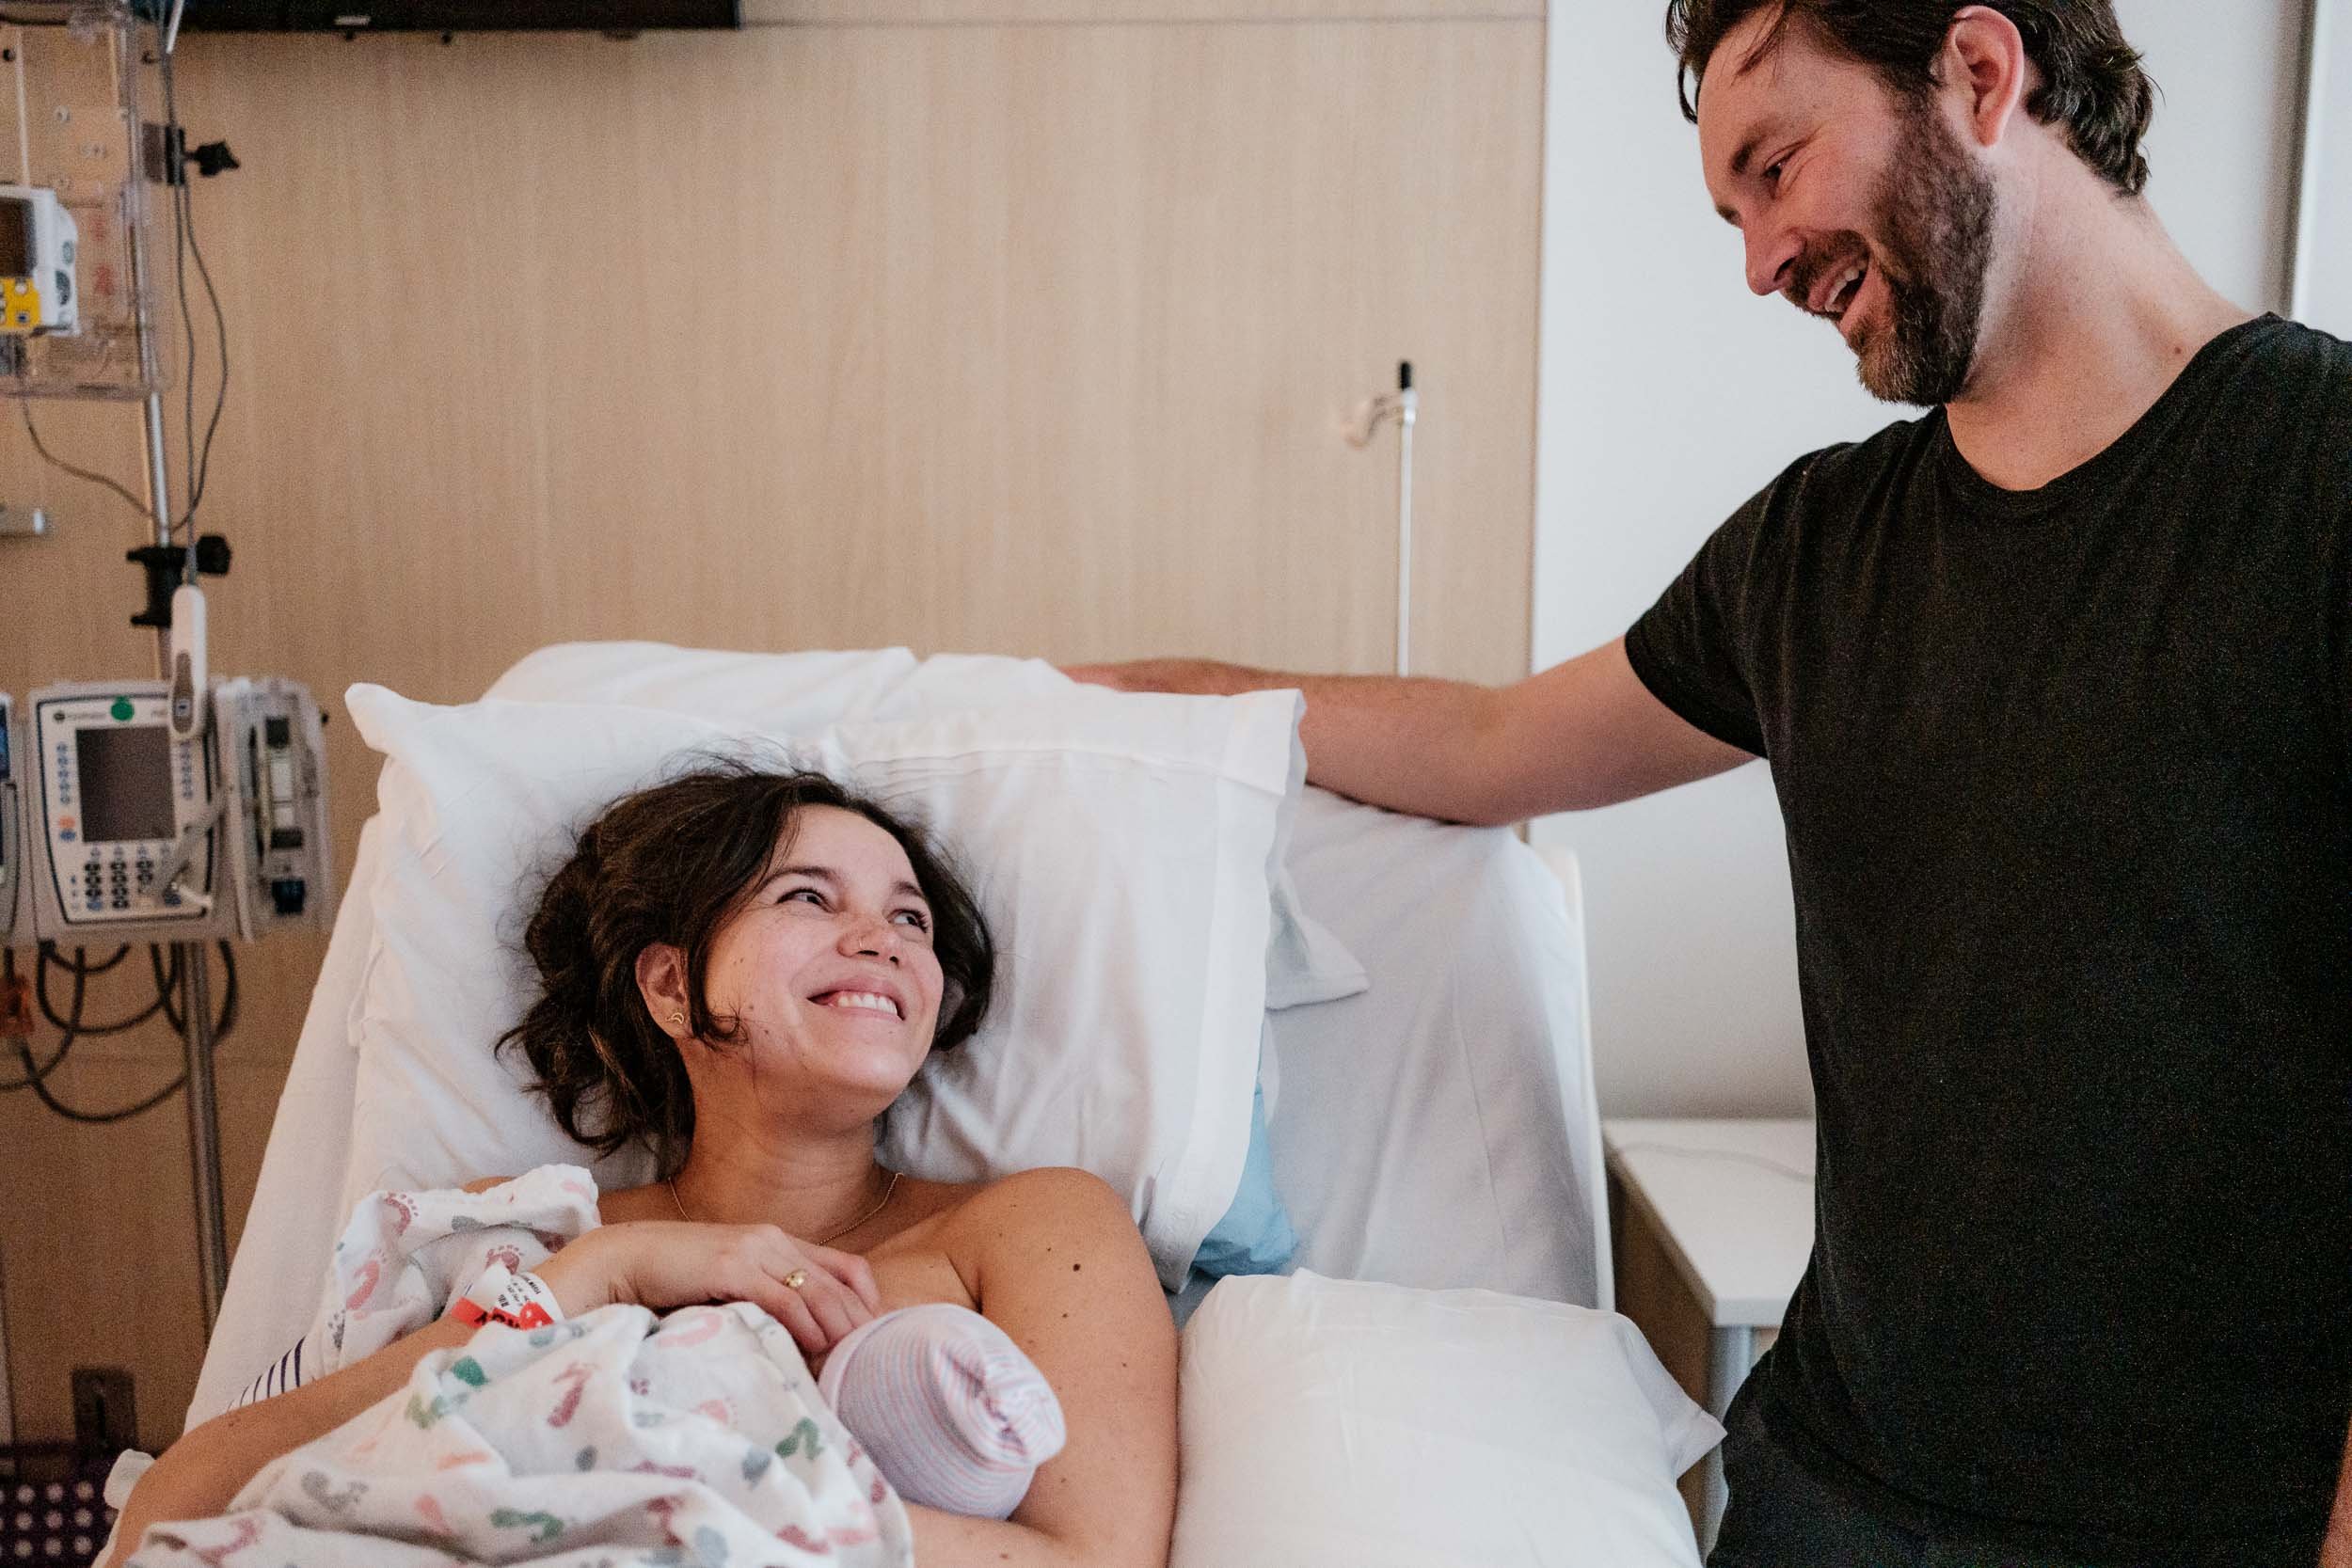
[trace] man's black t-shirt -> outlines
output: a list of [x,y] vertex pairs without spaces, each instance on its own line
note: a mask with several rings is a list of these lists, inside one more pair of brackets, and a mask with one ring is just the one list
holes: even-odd
[[1772,1430],[1861,1500],[1911,1528],[2101,1561],[2199,1561],[2198,1544],[2324,1521],[2352,1419],[2352,346],[2272,316],[2227,331],[2198,354],[2154,407],[2107,451],[2036,492],[2001,491],[1966,465],[1940,413],[1801,460],[1738,513],[1628,636],[1629,660],[1648,689],[1696,727],[1769,758],[1788,828],[1804,1010],[1820,1122],[1815,1252],[1756,1389]]

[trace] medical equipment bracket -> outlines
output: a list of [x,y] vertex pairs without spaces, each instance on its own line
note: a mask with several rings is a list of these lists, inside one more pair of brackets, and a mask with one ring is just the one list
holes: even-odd
[[173,626],[172,599],[179,589],[199,576],[227,576],[233,555],[225,537],[208,533],[196,540],[194,572],[189,571],[189,549],[175,544],[141,546],[126,552],[125,560],[143,568],[146,574],[147,608],[130,618],[132,626],[167,633]]

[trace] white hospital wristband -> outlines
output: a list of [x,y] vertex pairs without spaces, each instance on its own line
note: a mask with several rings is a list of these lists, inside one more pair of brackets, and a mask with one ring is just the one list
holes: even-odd
[[546,1326],[563,1320],[563,1311],[552,1290],[532,1272],[512,1273],[503,1263],[494,1262],[480,1275],[471,1289],[452,1303],[447,1314],[472,1327],[493,1323],[520,1329]]

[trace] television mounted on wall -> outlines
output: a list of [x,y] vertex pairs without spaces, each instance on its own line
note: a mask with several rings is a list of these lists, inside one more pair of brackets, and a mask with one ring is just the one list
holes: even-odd
[[741,0],[187,0],[183,25],[190,31],[288,32],[368,32],[581,31],[622,33],[661,29],[735,28],[741,26]]

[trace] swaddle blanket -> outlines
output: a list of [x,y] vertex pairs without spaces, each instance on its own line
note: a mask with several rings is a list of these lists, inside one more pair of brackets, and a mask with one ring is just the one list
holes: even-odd
[[538,1568],[745,1568],[754,1564],[912,1568],[911,1528],[903,1504],[822,1402],[790,1336],[757,1307],[742,1303],[688,1309],[660,1320],[642,1307],[612,1306],[541,1329],[486,1326],[465,1347],[426,1355],[403,1388],[337,1429],[265,1466],[220,1519],[154,1526],[129,1560],[145,1568],[450,1568],[453,1563],[532,1564]]
[[[286,1564],[443,1568],[457,1562],[572,1568],[720,1568],[822,1562],[839,1568],[907,1568],[913,1558],[905,1506],[827,1406],[789,1334],[754,1305],[690,1308],[660,1320],[642,1307],[613,1306],[534,1330],[487,1325],[463,1348],[424,1356],[402,1390],[258,1473],[221,1519],[154,1527],[129,1560],[147,1568],[285,1568]],[[547,1165],[486,1191],[378,1192],[360,1201],[338,1243],[313,1329],[294,1352],[291,1386],[349,1365],[429,1324],[490,1266],[526,1270],[598,1223],[595,1182],[578,1166]]]
[[358,1361],[430,1323],[494,1263],[516,1274],[534,1267],[565,1243],[599,1225],[596,1186],[587,1170],[551,1164],[476,1194],[453,1190],[373,1192],[358,1203],[336,1245],[323,1300],[302,1350],[313,1366],[299,1382]]

